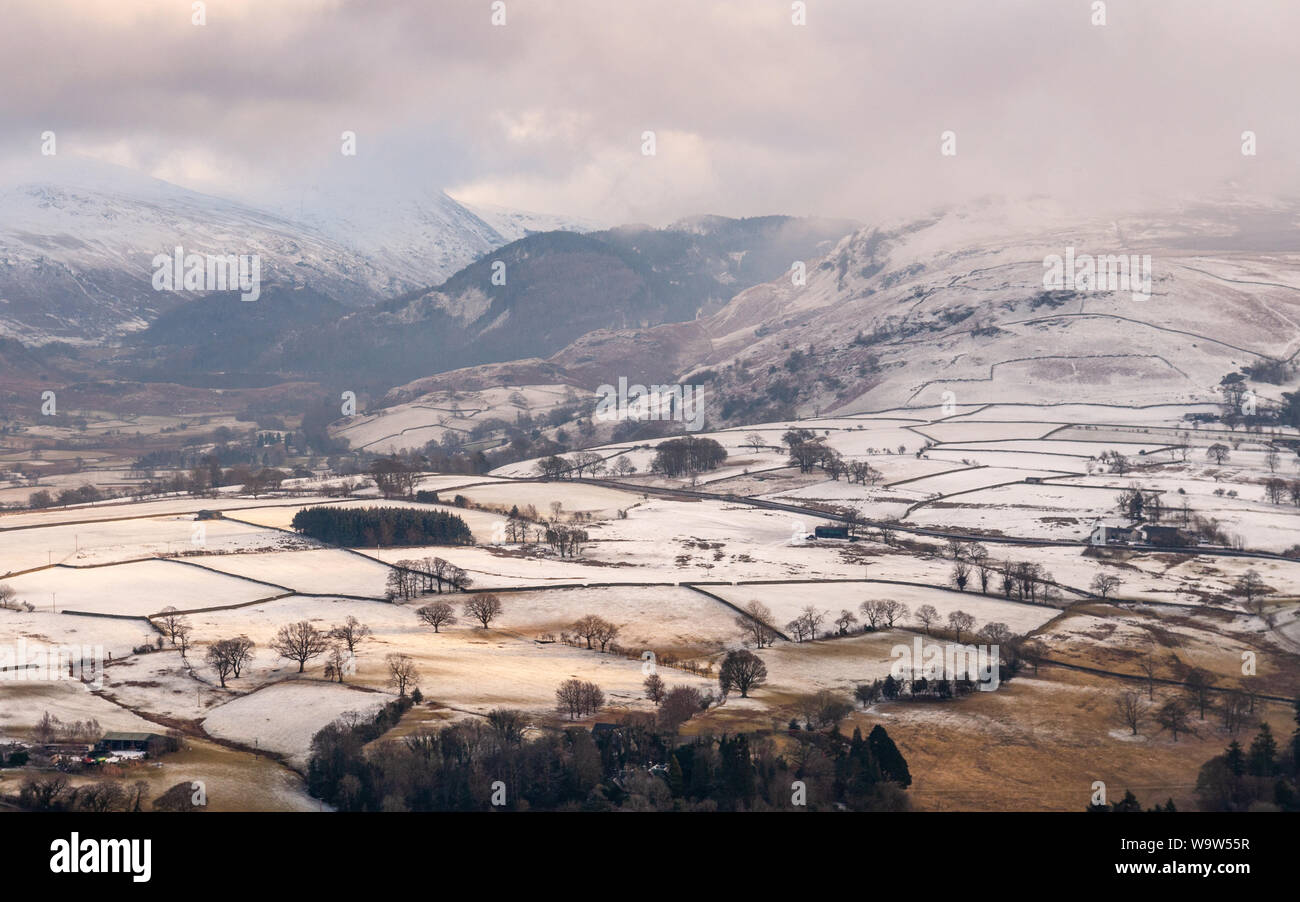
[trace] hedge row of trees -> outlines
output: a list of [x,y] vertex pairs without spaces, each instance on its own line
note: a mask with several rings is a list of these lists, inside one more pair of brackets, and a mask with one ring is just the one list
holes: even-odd
[[471,531],[462,518],[449,512],[387,507],[348,508],[340,507],[310,507],[297,512],[292,521],[292,528],[299,533],[315,539],[342,546],[363,546],[405,544],[410,545],[472,545],[474,541]]

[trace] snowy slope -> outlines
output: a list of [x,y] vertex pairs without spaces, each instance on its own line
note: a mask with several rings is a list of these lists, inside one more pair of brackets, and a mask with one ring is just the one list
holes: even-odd
[[488,224],[508,242],[513,242],[536,232],[559,231],[570,231],[582,233],[599,231],[609,226],[588,218],[540,213],[512,209],[490,204],[462,204],[460,204]]
[[[742,291],[718,312],[687,324],[588,335],[549,360],[572,378],[594,386],[621,374],[640,379],[689,378],[692,370],[716,370],[715,397],[753,419],[774,419],[770,397],[779,382],[793,405],[785,414],[848,413],[907,405],[939,405],[950,390],[958,403],[1049,403],[1082,400],[1153,404],[1214,400],[1223,375],[1269,359],[1292,359],[1300,349],[1300,214],[1295,206],[1235,203],[1192,207],[1118,221],[1080,222],[1047,206],[990,204],[945,212],[911,222],[865,228],[846,238],[826,257],[808,262],[807,284],[797,286],[789,276]],[[1044,258],[1072,247],[1080,254],[1150,254],[1153,296],[1143,301],[1128,291],[1045,291]]]
[[509,239],[436,188],[379,190],[359,182],[336,180],[325,187],[290,189],[252,205],[196,192],[120,167],[82,158],[48,157],[36,165],[0,174],[0,334],[34,344],[51,341],[94,342],[143,328],[158,315],[194,297],[152,290],[152,257],[181,245],[187,252],[260,255],[263,283],[310,287],[349,306],[361,306],[419,288],[431,287]]

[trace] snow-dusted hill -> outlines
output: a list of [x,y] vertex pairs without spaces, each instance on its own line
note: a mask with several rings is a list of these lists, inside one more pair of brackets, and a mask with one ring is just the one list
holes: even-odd
[[199,295],[154,291],[152,259],[177,247],[201,254],[259,254],[264,284],[311,288],[353,308],[441,282],[483,254],[512,240],[434,187],[378,191],[359,182],[334,181],[328,186],[291,190],[253,205],[192,191],[125,168],[74,157],[48,157],[36,165],[0,176],[0,335],[36,345],[54,340],[92,343],[143,328],[157,316]]
[[338,179],[328,184],[305,188],[273,207],[280,214],[303,224],[361,255],[393,279],[390,295],[438,285],[487,252],[516,239],[514,235],[504,232],[435,187],[415,185],[385,187],[359,180]]
[[462,203],[460,204],[489,225],[509,243],[539,232],[566,231],[585,233],[603,230],[607,225],[588,218],[521,211],[490,204],[474,204]]
[[[852,412],[900,406],[941,404],[950,390],[958,403],[1097,401],[1144,404],[1212,400],[1224,374],[1270,360],[1293,360],[1300,346],[1300,214],[1286,205],[1235,203],[1189,208],[1121,221],[1077,223],[1055,210],[995,204],[944,213],[909,223],[861,229],[819,261],[809,261],[806,285],[787,276],[743,291],[713,315],[669,327],[589,334],[550,359],[574,381],[594,386],[620,375],[656,381],[709,370],[715,396],[730,412],[725,419],[771,418],[774,413]],[[1044,287],[1045,257],[1066,255],[1071,247],[1079,255],[1151,255],[1151,296],[1145,300],[1126,290],[1050,290]]]

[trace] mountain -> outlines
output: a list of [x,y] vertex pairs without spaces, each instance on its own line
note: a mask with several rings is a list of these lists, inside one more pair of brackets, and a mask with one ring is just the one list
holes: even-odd
[[485,222],[504,238],[504,243],[512,242],[536,233],[555,231],[586,233],[603,230],[605,226],[593,220],[581,217],[530,212],[487,204],[471,204],[456,201]]
[[[861,228],[809,266],[806,286],[795,285],[788,275],[740,291],[719,309],[691,320],[645,328],[604,329],[588,333],[546,359],[492,368],[492,379],[519,384],[544,365],[547,382],[564,382],[590,390],[625,375],[631,382],[698,382],[708,385],[712,424],[734,424],[786,417],[956,403],[1064,403],[1086,400],[1128,405],[1217,401],[1219,381],[1230,372],[1246,372],[1264,399],[1294,380],[1300,337],[1300,205],[1221,200],[1105,221],[1077,222],[1068,213],[1039,203],[986,203],[911,220]],[[1045,286],[1046,259],[1070,255],[1135,255],[1150,258],[1151,294],[1146,299],[1129,290],[1093,290],[1086,285]],[[435,377],[393,390],[389,400],[401,401],[446,381]],[[455,385],[480,382],[474,369],[447,375]]]
[[435,187],[393,183],[335,174],[325,185],[313,185],[281,197],[272,208],[280,215],[289,218],[355,252],[391,278],[384,292],[390,296],[440,283],[471,262],[516,237],[504,233]]
[[261,259],[261,280],[268,286],[309,289],[352,309],[441,281],[507,239],[441,192],[432,189],[382,193],[342,179],[326,190],[299,191],[293,200],[257,206],[195,192],[124,168],[80,158],[49,157],[20,173],[8,173],[0,190],[0,334],[34,345],[59,340],[95,345],[140,330],[166,312],[206,296],[203,292],[154,291],[152,284],[154,255],[171,254],[176,246],[198,254],[257,254]]
[[789,269],[794,260],[819,257],[854,226],[848,222],[772,217],[736,220],[710,216],[664,229],[630,226],[584,235],[567,232],[543,232],[512,243],[469,265],[436,288],[407,295],[346,316],[328,328],[299,329],[285,337],[283,355],[274,365],[285,372],[351,374],[371,385],[387,386],[429,374],[482,363],[551,355],[589,332],[688,321],[720,309],[737,293]]

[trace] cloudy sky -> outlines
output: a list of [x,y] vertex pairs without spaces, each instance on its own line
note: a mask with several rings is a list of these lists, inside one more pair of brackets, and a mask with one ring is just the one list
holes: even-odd
[[[1109,0],[1105,26],[1093,26],[1093,0],[807,0],[806,26],[793,25],[790,0],[505,0],[506,25],[492,25],[492,0],[208,0],[205,26],[194,26],[190,0],[6,0],[0,39],[0,162],[39,162],[40,133],[55,130],[60,154],[87,154],[201,190],[254,200],[269,192],[336,178],[442,187],[463,200],[619,222],[663,223],[698,212],[745,215],[779,212],[872,219],[985,196],[1037,194],[1099,208],[1232,190],[1267,196],[1296,195],[1300,173],[1300,117],[1296,113],[1300,3],[1282,0]],[[339,136],[347,129],[357,134],[357,157],[342,157]],[[1257,134],[1258,156],[1241,155],[1241,134]],[[940,154],[942,132],[956,132],[956,157]],[[657,155],[641,154],[644,131],[656,132]]]

